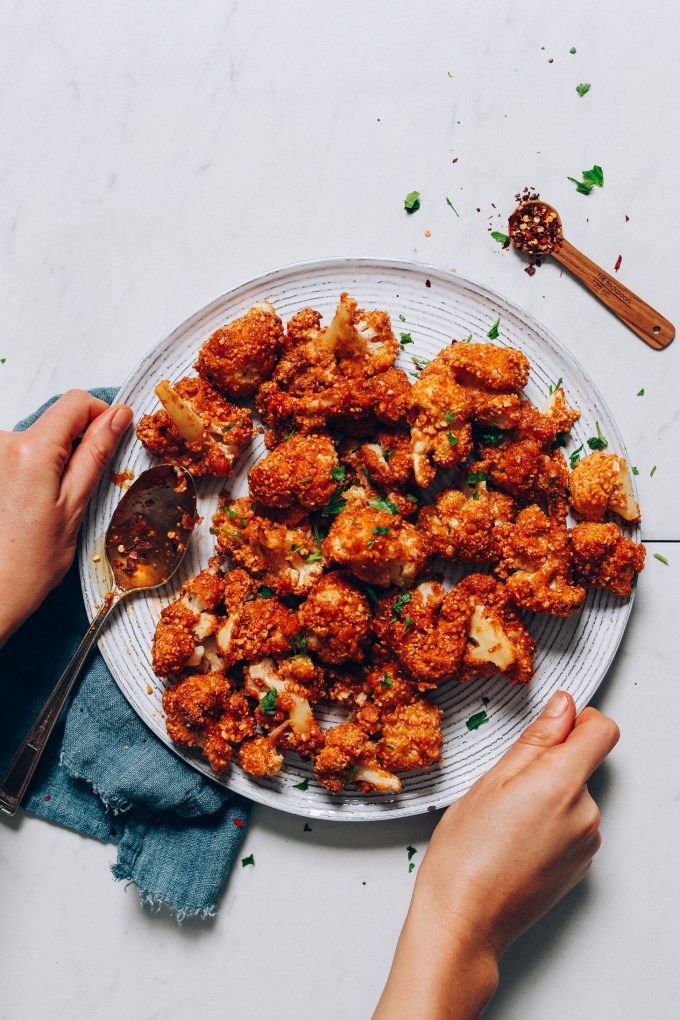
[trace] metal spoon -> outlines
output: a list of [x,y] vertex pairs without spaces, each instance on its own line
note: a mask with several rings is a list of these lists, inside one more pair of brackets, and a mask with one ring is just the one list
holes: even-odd
[[113,609],[131,593],[151,590],[167,583],[177,569],[184,555],[195,523],[196,495],[192,477],[184,469],[162,464],[143,472],[124,495],[115,510],[105,538],[106,557],[113,574],[114,584],[61,677],[0,781],[0,810],[11,816],[16,812],[62,709],[83,667],[89,653]]
[[553,207],[539,199],[521,203],[509,218],[509,234],[514,247],[528,255],[540,257],[550,254],[575,275],[587,288],[650,346],[655,349],[662,349],[671,343],[675,335],[675,328],[673,324],[616,279],[603,270],[567,241],[563,235],[561,219]]

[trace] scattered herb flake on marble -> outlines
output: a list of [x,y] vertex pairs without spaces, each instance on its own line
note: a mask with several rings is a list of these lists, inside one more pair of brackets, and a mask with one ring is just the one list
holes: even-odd
[[480,726],[489,721],[489,717],[485,709],[472,715],[466,722],[467,730],[472,731],[478,729]]
[[593,185],[587,183],[568,176],[567,180],[574,184],[578,193],[589,195],[593,189]]
[[645,392],[644,388],[641,388],[637,393],[637,395],[638,397],[646,395],[645,394]]
[[620,253],[614,265],[614,272],[618,272],[622,263],[622,256]]
[[415,868],[415,866],[414,862],[410,862],[408,865],[408,873],[411,874]]
[[669,560],[664,556],[658,553],[654,553],[654,558],[656,559],[665,565],[669,565]]
[[608,442],[602,433],[598,421],[596,421],[596,428],[597,436],[588,438],[587,442],[589,447],[593,450],[603,450],[608,446]]
[[572,46],[569,51],[569,53],[573,55],[577,52],[576,48]]
[[492,231],[491,234],[492,239],[504,245],[511,240],[508,235],[503,232],[499,231]]
[[0,364],[5,364],[7,359],[5,358],[7,357],[3,357],[1,358],[0,359]]
[[576,86],[576,90],[579,96],[582,97],[586,95],[590,91],[591,87],[591,83],[581,83]]
[[307,791],[309,786],[309,778],[304,778],[301,782],[297,784],[293,784],[293,788],[303,791]]
[[601,188],[604,186],[604,177],[602,167],[596,164],[589,170],[582,170],[582,178],[587,182]]
[[487,336],[491,339],[495,339],[499,337],[499,332],[498,328],[500,323],[500,316],[499,316],[488,332]]
[[414,191],[408,193],[404,201],[404,209],[410,214],[416,211],[420,208],[420,193],[414,190]]
[[418,852],[416,848],[410,845],[406,849],[407,855],[407,859],[410,861],[417,852]]
[[653,477],[657,469],[657,467],[658,466],[654,465],[651,470],[650,473],[650,478]]
[[250,855],[241,859],[241,867],[251,866],[255,866],[254,856],[253,852]]
[[458,218],[460,218],[457,210],[453,204],[448,196],[446,196],[446,201],[447,203],[454,212]]

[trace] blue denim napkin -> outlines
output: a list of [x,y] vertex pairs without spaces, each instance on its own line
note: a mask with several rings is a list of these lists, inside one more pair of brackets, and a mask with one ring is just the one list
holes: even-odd
[[[112,868],[114,878],[135,883],[142,903],[153,908],[169,907],[180,921],[188,915],[213,916],[218,897],[234,861],[245,830],[250,804],[207,779],[180,760],[151,733],[124,699],[98,650],[89,659],[80,682],[52,736],[23,804],[27,812],[100,840],[117,844],[117,862]],[[88,626],[75,564],[63,582],[0,651],[0,772],[5,769],[14,752],[73,653]],[[27,429],[57,397],[19,424],[17,430]],[[90,391],[111,404],[116,394],[115,387]]]

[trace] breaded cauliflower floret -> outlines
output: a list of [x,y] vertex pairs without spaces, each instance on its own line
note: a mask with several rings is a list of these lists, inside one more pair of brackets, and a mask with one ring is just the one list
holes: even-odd
[[636,543],[622,535],[615,523],[595,523],[585,522],[577,525],[569,533],[575,574],[578,580],[587,586],[601,588],[618,596],[625,597],[631,595],[634,577],[643,569],[646,551],[644,545]]
[[513,524],[504,525],[503,556],[496,570],[499,577],[506,580],[506,590],[517,606],[535,612],[565,617],[579,610],[585,598],[585,589],[572,580],[572,563],[567,531],[563,522],[546,516],[538,506],[533,505],[521,511]]
[[456,589],[447,593],[439,582],[427,580],[411,591],[384,599],[380,613],[374,620],[374,630],[381,643],[389,649],[420,690],[434,687],[455,676],[465,649],[472,607],[469,597]]
[[472,432],[469,419],[472,413],[472,402],[466,390],[456,382],[439,353],[435,359],[426,366],[412,388],[410,417],[411,425],[411,449],[413,474],[418,485],[425,488],[434,479],[437,467],[455,468],[467,458],[472,450]]
[[308,306],[301,309],[293,315],[287,324],[283,350],[287,351],[303,343],[307,343],[316,339],[320,331],[322,315]]
[[249,410],[232,405],[204,380],[195,378],[184,378],[171,387],[166,380],[155,389],[164,406],[162,410],[142,417],[136,428],[137,436],[146,449],[163,460],[185,468],[195,476],[228,477],[232,472],[233,464],[250,442],[253,435],[252,416]]
[[301,512],[292,510],[283,512],[270,511],[246,497],[235,500],[221,499],[219,508],[212,518],[212,530],[216,537],[216,551],[227,555],[244,568],[264,586],[270,587],[276,595],[306,595],[323,572],[324,564],[318,541],[307,519]]
[[457,680],[463,682],[476,678],[485,678],[500,673],[511,683],[529,684],[533,673],[533,659],[536,648],[536,642],[523,624],[504,586],[487,575],[470,574],[458,584],[456,590],[468,596],[473,604],[466,646]]
[[250,309],[247,314],[218,329],[201,347],[195,367],[200,376],[219,389],[238,399],[248,399],[254,394],[260,384],[271,376],[283,344],[283,327],[280,319],[269,302],[265,301]]
[[406,429],[387,430],[378,429],[369,442],[347,439],[341,444],[340,451],[341,459],[352,467],[355,472],[363,474],[370,484],[380,487],[383,491],[408,484],[412,477],[412,464],[410,448],[410,432]]
[[379,792],[400,793],[402,784],[397,777],[381,766],[377,756],[377,747],[360,727],[352,723],[344,723],[327,730],[325,744],[316,758],[314,767],[318,779],[322,786],[334,793],[340,793],[350,784],[357,786],[362,793]]
[[178,676],[185,668],[215,670],[220,671],[225,667],[216,649],[214,635],[220,622],[216,613],[222,599],[224,589],[222,579],[211,570],[207,569],[185,583],[180,590],[179,598],[163,609],[156,627],[152,647],[152,667],[156,675],[163,677]]
[[540,445],[533,439],[523,439],[497,447],[487,446],[480,449],[479,460],[471,465],[471,472],[486,475],[493,485],[520,501],[534,503],[539,502],[546,505],[554,515],[563,516],[566,512],[566,492],[569,473],[566,460],[558,449],[550,455],[543,452]]
[[412,583],[424,566],[428,556],[428,551],[424,540],[415,527],[404,520],[396,513],[363,505],[358,501],[348,501],[346,508],[336,516],[327,535],[322,544],[323,555],[328,562],[348,567],[356,577],[372,585],[383,587],[393,584],[404,586]]
[[529,379],[530,365],[528,358],[519,350],[488,343],[454,343],[441,352],[447,365],[453,372],[458,382],[474,391],[478,389],[501,393],[519,393],[526,385]]
[[290,651],[291,641],[299,629],[295,613],[276,598],[257,598],[243,603],[241,607],[227,616],[217,631],[215,639],[218,651],[228,665],[243,661],[253,662],[269,656],[287,655]]
[[248,479],[251,497],[266,506],[280,508],[298,505],[310,510],[321,508],[327,501],[337,485],[330,473],[338,466],[338,459],[332,439],[326,435],[312,435],[302,436],[296,434],[281,443],[251,469]]
[[579,461],[572,472],[569,481],[571,505],[581,519],[601,523],[608,511],[614,512],[628,522],[638,522],[640,518],[640,510],[634,496],[631,479],[625,459],[616,455],[598,451],[590,454]]
[[190,676],[165,690],[163,700],[168,735],[178,746],[201,750],[216,774],[223,772],[231,762],[232,746],[253,735],[256,731],[256,723],[250,712],[248,701],[241,692],[232,692],[229,682],[221,674],[208,673]]
[[563,388],[559,386],[552,394],[544,407],[540,410],[527,400],[522,400],[519,422],[514,430],[514,439],[532,439],[543,448],[551,447],[557,440],[559,435],[564,436],[569,433],[574,423],[580,416],[580,411],[570,408],[567,404]]
[[[245,693],[260,700],[256,715],[257,720],[265,727],[273,726],[279,731],[277,746],[284,749],[294,750],[303,757],[310,757],[323,745],[324,735],[313,713],[308,696],[308,690],[295,677],[296,666],[290,667],[286,662],[277,667],[272,659],[267,658],[247,667],[244,672]],[[305,662],[310,678],[316,669],[308,656],[300,656]]]
[[410,704],[398,706],[393,712],[384,718],[381,736],[378,745],[378,756],[381,763],[392,772],[397,772],[426,768],[440,760],[443,738],[441,726],[442,710],[423,697]]
[[514,499],[504,493],[488,491],[484,482],[476,486],[472,498],[457,490],[443,490],[437,498],[435,505],[423,507],[418,518],[418,526],[428,538],[432,552],[454,561],[489,563],[497,561],[501,554],[499,532],[499,525],[514,519],[517,509]]
[[367,596],[338,572],[331,572],[322,577],[315,585],[299,609],[299,621],[307,636],[308,647],[324,662],[336,664],[351,660],[361,661],[364,657],[366,643],[370,633],[372,616]]
[[273,777],[281,770],[285,758],[277,746],[278,730],[264,735],[258,735],[249,740],[244,741],[240,746],[237,753],[240,766],[246,773],[259,777]]

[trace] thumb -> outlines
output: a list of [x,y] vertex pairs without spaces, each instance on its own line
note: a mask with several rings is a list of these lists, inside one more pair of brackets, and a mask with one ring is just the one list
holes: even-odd
[[557,691],[552,696],[538,717],[523,733],[516,742],[499,761],[496,766],[506,777],[516,774],[540,756],[548,749],[563,743],[573,729],[575,717],[575,705],[571,695],[563,691]]
[[114,452],[122,436],[131,423],[133,414],[131,409],[123,405],[108,408],[96,417],[88,426],[80,443],[71,456],[63,475],[61,487],[69,502],[80,514],[84,511],[85,505]]

